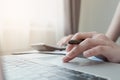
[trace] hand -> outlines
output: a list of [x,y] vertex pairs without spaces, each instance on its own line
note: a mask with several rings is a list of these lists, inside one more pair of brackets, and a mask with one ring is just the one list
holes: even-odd
[[78,45],[70,45],[70,43],[67,47],[67,52],[68,52],[66,56],[63,58],[63,62],[68,62],[77,56],[81,53],[84,53],[82,54],[86,57],[89,57],[94,56],[101,55],[107,58],[109,61],[114,62],[120,62],[120,46],[116,44],[110,39],[103,34],[99,34],[94,32],[89,32],[85,33],[78,33],[73,36],[72,39],[78,40],[82,39],[86,39]]
[[57,45],[60,46],[62,46],[68,43],[69,39],[70,41],[71,39],[73,36],[74,35],[70,35],[65,37],[64,37],[59,41],[58,41]]

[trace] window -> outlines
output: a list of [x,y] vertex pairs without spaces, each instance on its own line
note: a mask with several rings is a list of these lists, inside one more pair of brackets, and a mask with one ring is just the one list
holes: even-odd
[[31,49],[30,45],[34,43],[38,43],[42,42],[51,44],[55,44],[57,40],[58,41],[63,35],[64,17],[63,1],[65,0],[0,0],[0,51],[2,51],[4,53],[16,52],[17,51],[29,50]]

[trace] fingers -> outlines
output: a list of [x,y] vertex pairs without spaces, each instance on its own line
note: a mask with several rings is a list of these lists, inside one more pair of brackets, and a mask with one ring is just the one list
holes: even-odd
[[[70,39],[75,40],[79,40],[89,38],[91,38],[98,33],[94,32],[86,32],[84,33],[77,33]],[[69,52],[75,45],[68,44],[67,48],[66,49],[67,52]]]
[[104,56],[102,57],[103,61],[105,59],[106,61],[106,57],[108,61],[113,62],[120,62],[120,58],[119,55],[120,57],[119,53],[120,49],[119,47],[115,48],[114,48],[110,46],[98,46],[96,47],[95,47],[84,52],[83,54],[85,57],[98,56],[99,59],[99,55],[100,55]]
[[108,52],[111,50],[110,46],[98,46],[96,47],[95,47],[84,52],[83,55],[86,57],[96,56],[96,57],[101,59],[105,61],[112,61],[110,62],[116,61],[112,59],[114,59],[112,55],[111,57],[111,52]]
[[107,49],[108,46],[97,46],[84,52],[83,55],[86,57],[88,57],[100,55],[107,56],[107,53],[105,53]]
[[110,41],[110,39],[106,36],[103,34],[98,34],[92,37],[94,39],[99,39],[97,38],[104,40]]
[[[79,47],[80,49],[79,45],[76,45],[71,51],[67,53],[67,55],[63,58],[63,62],[67,62],[71,60],[76,57],[79,53]],[[71,53],[75,55],[70,55]]]
[[98,33],[94,32],[88,32],[80,33],[81,32],[77,33],[71,38],[74,40],[78,40],[83,39],[90,38],[94,37],[92,36]]
[[67,53],[68,52],[72,50],[72,48],[76,46],[77,45],[72,44],[68,44],[66,48]]
[[81,53],[82,53],[87,50],[92,48],[93,47],[94,47],[98,45],[104,45],[105,44],[102,40],[98,40],[90,38],[88,38],[86,39],[78,45],[76,46],[72,49],[71,48],[71,52],[70,50],[67,55],[64,57],[63,62],[67,62],[71,60],[77,56]]
[[74,36],[72,35],[68,35],[70,36],[67,36],[61,39],[57,44],[57,45],[62,46],[65,44],[67,44],[69,40]]

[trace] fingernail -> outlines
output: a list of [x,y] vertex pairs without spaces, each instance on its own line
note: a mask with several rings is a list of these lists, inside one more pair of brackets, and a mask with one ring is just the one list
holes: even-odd
[[65,56],[63,59],[64,64],[65,63],[69,62],[69,57]]

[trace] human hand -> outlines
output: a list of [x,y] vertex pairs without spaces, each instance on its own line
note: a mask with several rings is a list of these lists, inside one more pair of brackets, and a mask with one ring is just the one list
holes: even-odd
[[75,40],[86,39],[78,45],[70,45],[70,44],[68,45],[66,50],[67,50],[68,53],[67,54],[63,59],[63,62],[68,62],[77,56],[81,53],[84,53],[82,54],[86,57],[89,57],[94,56],[101,55],[107,58],[109,61],[114,62],[120,62],[120,46],[116,44],[110,39],[103,34],[99,34],[94,32],[89,32],[85,33],[78,33],[73,36],[72,39]]
[[74,35],[69,35],[65,37],[64,37],[59,41],[58,41],[57,45],[60,46],[62,46],[68,43],[69,39],[70,41],[71,39],[73,36]]

